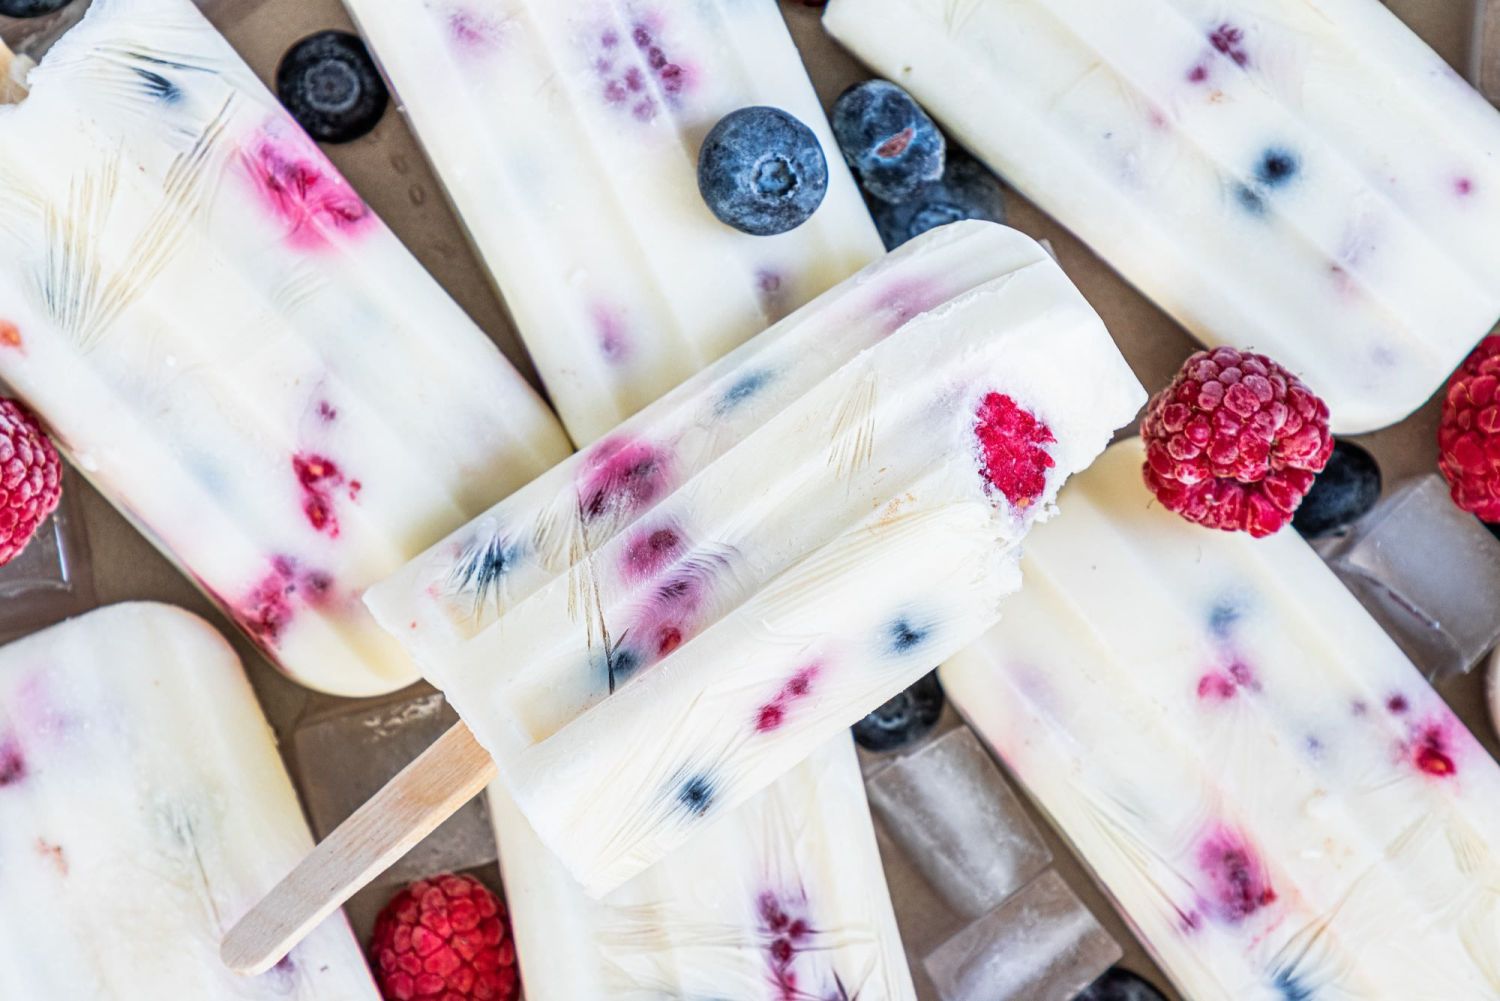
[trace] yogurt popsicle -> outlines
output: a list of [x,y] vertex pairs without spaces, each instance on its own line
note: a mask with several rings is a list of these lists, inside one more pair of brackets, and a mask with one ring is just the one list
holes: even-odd
[[1023,569],[1028,586],[1008,602],[1001,626],[941,669],[945,690],[1077,848],[1184,995],[1202,1001],[1488,998],[1500,991],[1500,769],[1308,545],[1289,530],[1262,540],[1199,528],[1154,505],[1141,480],[1142,447],[1132,440],[1115,446],[1060,499],[1066,516],[1029,539]]
[[188,0],[98,0],[28,77],[29,97],[0,111],[0,375],[43,417],[75,464],[292,677],[315,688],[352,696],[392,690],[416,678],[412,662],[370,620],[358,599],[363,588],[567,453],[566,438],[535,394],[366,206]]
[[[880,255],[882,246],[844,163],[776,4],[770,2],[621,0],[345,0],[386,73],[507,304],[567,429],[579,444],[591,442],[692,374]],[[757,104],[788,112],[814,130],[829,166],[829,187],[811,219],[788,233],[766,237],[744,234],[716,220],[697,191],[696,164],[702,139],[724,114]]]
[[232,998],[248,1001],[377,1001],[378,996],[358,947],[342,915],[327,920],[277,968],[250,980],[230,973],[218,959],[220,934],[306,852],[312,841],[260,708],[229,645],[201,619],[165,605],[129,604],[101,609],[0,649],[0,896],[0,996],[13,1001],[149,1001]]
[[1382,5],[1366,0],[967,0],[831,0],[824,22],[830,31],[870,65],[911,91],[958,138],[1205,343],[1264,352],[1284,364],[1330,403],[1335,431],[1353,434],[1403,419],[1431,395],[1500,314],[1500,248],[1491,237],[1500,221],[1500,115]]
[[671,856],[597,902],[587,897],[532,831],[499,782],[491,789],[490,800],[526,994],[530,1001],[611,1001],[649,997],[714,998],[726,1001],[780,1001],[795,998],[915,1001],[914,989],[899,938],[852,740],[844,733],[740,807],[720,818]]
[[642,870],[712,817],[749,797],[978,633],[995,618],[1000,597],[1016,587],[1016,545],[1068,475],[1088,464],[1144,397],[1095,314],[1036,242],[994,224],[970,223],[936,231],[871,266],[716,364],[417,559],[365,596],[379,621],[403,641],[487,749],[532,825],[592,894],[602,894]]

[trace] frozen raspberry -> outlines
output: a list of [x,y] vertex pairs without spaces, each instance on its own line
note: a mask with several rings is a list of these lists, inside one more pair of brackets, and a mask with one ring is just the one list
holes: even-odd
[[1268,536],[1286,525],[1328,460],[1333,447],[1326,404],[1295,376],[1263,355],[1222,347],[1192,355],[1172,382],[1150,402],[1140,430],[1148,452],[1144,473],[1147,486],[1165,506],[1197,524],[1229,531],[1247,531],[1254,537]]
[[1034,503],[1045,493],[1047,471],[1055,465],[1047,447],[1056,441],[1051,429],[1006,395],[991,391],[981,402],[976,415],[975,433],[978,440],[985,478],[990,487],[999,492],[1015,507],[1024,508]]
[[409,884],[388,903],[378,918],[372,938],[371,954],[382,996],[389,1001],[510,1001],[520,994],[514,946],[505,907],[496,895],[473,877],[449,874]]
[[0,565],[6,564],[23,550],[41,524],[57,507],[61,494],[61,463],[57,452],[29,411],[16,401],[0,398]]
[[1488,522],[1500,521],[1500,399],[1496,396],[1500,381],[1500,336],[1490,336],[1483,340],[1463,363],[1448,383],[1438,434],[1440,451],[1439,466],[1449,483],[1454,504]]

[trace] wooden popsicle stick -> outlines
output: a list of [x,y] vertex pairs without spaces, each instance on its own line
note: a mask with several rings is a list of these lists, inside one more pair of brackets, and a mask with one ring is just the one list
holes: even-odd
[[475,796],[498,774],[493,758],[479,745],[466,725],[460,721],[340,825],[230,930],[221,944],[221,959],[230,969],[246,975],[260,974],[274,965],[335,910]]
[[23,78],[35,64],[34,60],[17,55],[0,39],[0,104],[19,104],[29,94]]

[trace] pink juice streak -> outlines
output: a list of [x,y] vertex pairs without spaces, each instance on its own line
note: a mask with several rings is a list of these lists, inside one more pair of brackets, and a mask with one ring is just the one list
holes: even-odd
[[291,558],[279,556],[272,559],[270,569],[250,590],[245,599],[234,606],[235,618],[251,637],[268,647],[274,648],[286,628],[294,618],[299,605],[320,606],[326,604],[333,587],[333,579],[325,572],[303,570]]
[[1199,680],[1197,687],[1197,694],[1200,699],[1210,702],[1223,702],[1231,699],[1241,690],[1260,691],[1261,684],[1248,664],[1236,660],[1226,668],[1208,671]]
[[664,449],[647,442],[621,436],[604,439],[586,453],[579,472],[578,493],[581,513],[587,523],[603,516],[627,516],[643,510],[666,493],[671,475],[670,454]]
[[268,212],[286,229],[285,241],[300,251],[325,250],[334,240],[361,236],[376,226],[375,216],[316,146],[304,135],[276,123],[249,141],[241,152],[243,166]]
[[1238,924],[1278,899],[1271,884],[1268,872],[1258,853],[1245,836],[1226,826],[1219,826],[1210,831],[1199,843],[1195,859],[1205,880],[1204,889],[1208,895],[1207,905],[1212,914],[1224,923]]
[[812,664],[797,671],[783,686],[773,698],[759,708],[755,715],[755,730],[759,733],[768,733],[782,727],[790,710],[808,697],[821,670],[822,664]]
[[794,968],[799,955],[812,950],[814,931],[806,915],[806,900],[803,894],[793,901],[771,891],[765,891],[756,899],[761,928],[766,940],[764,949],[776,1001],[803,1001],[810,996],[799,985],[798,973]]
[[358,480],[347,481],[335,463],[325,457],[314,454],[299,454],[292,457],[293,470],[303,493],[303,512],[314,530],[334,538],[339,537],[339,524],[334,509],[334,498],[339,489],[347,486],[347,495],[350,501],[356,501],[363,484]]
[[621,566],[622,576],[628,581],[635,583],[645,582],[658,576],[683,554],[684,544],[679,531],[674,527],[661,525],[647,528],[639,532],[627,543]]

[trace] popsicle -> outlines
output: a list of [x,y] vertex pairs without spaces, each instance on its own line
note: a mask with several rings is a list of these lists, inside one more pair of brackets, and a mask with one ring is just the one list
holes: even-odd
[[0,896],[0,996],[13,1001],[115,1001],[234,998],[244,1001],[377,1001],[378,996],[357,944],[341,915],[327,920],[280,965],[256,979],[231,974],[218,960],[218,935],[310,847],[311,838],[263,717],[233,651],[207,623],[181,610],[156,604],[127,604],[100,609],[0,649]]
[[[591,442],[692,374],[880,255],[881,244],[842,158],[775,3],[710,0],[683,5],[647,0],[451,0],[346,0],[504,298],[565,426],[578,444]],[[695,169],[704,136],[726,113],[749,106],[771,106],[789,113],[813,130],[828,163],[829,183],[820,208],[796,229],[774,236],[751,236],[716,220],[699,193]]]
[[1286,365],[1329,402],[1336,431],[1353,434],[1395,423],[1427,399],[1500,315],[1500,249],[1490,236],[1500,222],[1500,115],[1380,3],[1358,0],[966,0],[831,0],[824,19],[829,31],[875,69],[910,90],[951,133],[1090,247],[1205,344],[1262,351]]
[[647,870],[600,901],[589,899],[536,836],[499,782],[489,792],[526,994],[530,1001],[604,1000],[651,997],[718,998],[724,1001],[776,1001],[793,998],[857,998],[867,1001],[915,1001],[914,988],[899,938],[852,740],[841,734],[746,803],[720,818],[664,862]]
[[1500,992],[1500,768],[1301,537],[1288,529],[1262,540],[1199,528],[1153,504],[1140,475],[1144,451],[1135,439],[1115,446],[1062,494],[1063,517],[1028,539],[1024,591],[1009,600],[1000,626],[941,670],[944,688],[1088,863],[1184,996],[1204,1000],[1489,998]]
[[350,696],[393,690],[417,678],[412,662],[371,622],[358,597],[364,588],[567,453],[567,440],[537,396],[334,170],[189,0],[98,0],[28,76],[29,97],[0,109],[0,376],[43,417],[74,464],[294,679],[316,688]]
[[378,620],[406,645],[489,752],[533,827],[591,893],[603,894],[654,862],[703,823],[764,787],[826,739],[905,687],[994,618],[1000,597],[1016,587],[1016,545],[1068,475],[1086,465],[1140,405],[1143,393],[1093,312],[1039,244],[1002,226],[968,223],[936,231],[879,261],[730,355],[372,588],[365,598]]

